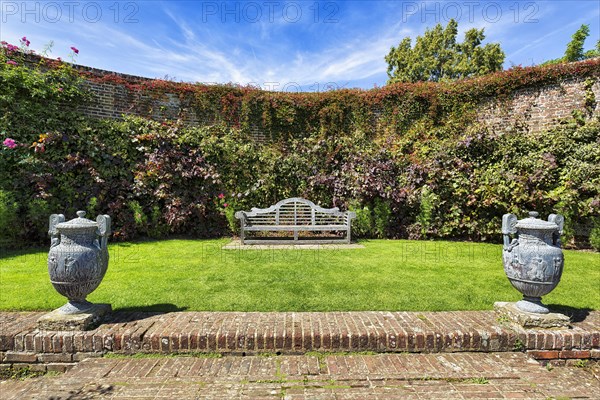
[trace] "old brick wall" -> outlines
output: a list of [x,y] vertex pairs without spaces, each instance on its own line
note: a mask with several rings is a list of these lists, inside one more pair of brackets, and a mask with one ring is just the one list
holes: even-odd
[[[507,98],[491,98],[483,99],[480,104],[477,119],[495,132],[502,133],[516,128],[535,132],[546,130],[557,124],[559,120],[571,116],[573,110],[581,110],[587,118],[600,116],[600,80],[596,80],[590,89],[586,89],[586,78],[574,78],[563,82],[540,87],[530,87],[519,89]],[[130,82],[152,81],[150,79],[91,68],[78,67],[92,77],[86,81],[86,86],[94,95],[93,100],[81,109],[86,115],[101,118],[119,118],[128,114],[149,117],[159,120],[166,119],[171,120],[180,119],[189,124],[209,124],[214,122],[210,117],[197,114],[193,106],[193,93],[155,93],[151,95],[146,92],[133,91],[116,81],[97,79],[102,77],[115,76]],[[264,141],[270,134],[252,126],[252,134],[258,141]],[[595,101],[590,105],[590,94]],[[586,90],[588,100],[586,109]]]
[[[499,133],[504,133],[513,129],[523,129],[533,132],[546,130],[556,125],[560,119],[570,117],[573,110],[579,110],[588,118],[600,116],[600,81],[596,80],[592,87],[586,90],[586,79],[575,79],[556,84],[541,87],[525,88],[517,90],[507,99],[486,99],[481,103],[478,115],[478,120],[486,125],[492,130]],[[586,91],[591,91],[595,100],[594,104],[587,105],[590,110],[586,110]]]
[[[168,93],[155,94],[153,95],[147,92],[133,91],[120,82],[125,81],[133,83],[151,82],[152,79],[113,72],[99,69],[77,66],[77,68],[89,77],[85,82],[85,88],[91,92],[93,96],[92,100],[81,108],[82,112],[89,116],[100,118],[109,118],[118,119],[125,115],[135,115],[153,118],[159,120],[165,119],[172,120],[181,119],[190,124],[197,124],[202,122],[189,106],[193,101],[192,95]],[[116,79],[102,80],[107,77]]]

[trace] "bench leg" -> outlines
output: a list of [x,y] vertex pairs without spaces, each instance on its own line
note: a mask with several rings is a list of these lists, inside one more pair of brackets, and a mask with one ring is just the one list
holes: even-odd
[[346,241],[349,245],[351,242],[351,232],[350,228],[347,229]]
[[294,231],[294,241],[298,241],[298,231]]
[[244,233],[244,228],[242,225],[240,233],[240,239],[241,245],[244,245],[245,236]]

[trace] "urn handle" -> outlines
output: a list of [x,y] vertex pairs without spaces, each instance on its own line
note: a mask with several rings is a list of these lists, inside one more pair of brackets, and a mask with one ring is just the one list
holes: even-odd
[[518,243],[518,238],[513,239],[511,244],[511,235],[515,235],[517,232],[516,225],[518,221],[516,215],[512,214],[505,214],[502,218],[502,229],[504,249],[510,252],[514,246]]
[[103,251],[107,249],[107,245],[108,237],[111,232],[111,220],[110,216],[106,215],[98,215],[96,219],[98,225],[98,229],[97,233],[100,237],[100,247]]
[[49,218],[49,229],[48,233],[51,238],[51,248],[57,246],[60,242],[60,235],[57,228],[57,225],[65,221],[65,216],[62,214],[52,214]]
[[558,230],[553,233],[553,244],[556,246],[561,247],[561,243],[560,238],[563,233],[564,227],[564,218],[562,215],[558,214],[550,214],[548,217],[548,221],[554,223],[558,226]]

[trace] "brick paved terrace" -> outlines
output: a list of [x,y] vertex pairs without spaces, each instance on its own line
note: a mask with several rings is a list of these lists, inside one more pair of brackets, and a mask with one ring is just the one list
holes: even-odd
[[343,354],[292,356],[226,356],[219,358],[212,357],[108,358],[84,360],[64,375],[0,382],[0,392],[5,400],[46,399],[256,399],[398,399],[599,399],[600,393],[599,370],[595,364],[584,368],[572,366],[548,368],[520,353],[473,353],[389,354]]
[[0,382],[1,399],[91,399],[95,398],[138,399],[247,399],[270,398],[297,399],[416,399],[519,398],[543,400],[565,398],[600,399],[600,311],[582,312],[574,315],[571,329],[543,330],[526,330],[505,321],[492,311],[455,312],[346,312],[312,313],[177,312],[169,313],[117,312],[95,330],[84,332],[53,332],[36,330],[36,322],[43,312],[0,312],[0,368],[27,366],[33,370],[66,372],[59,375]]

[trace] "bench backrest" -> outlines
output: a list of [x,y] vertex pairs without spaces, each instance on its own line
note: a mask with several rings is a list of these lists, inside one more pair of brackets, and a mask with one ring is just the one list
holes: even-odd
[[300,198],[290,198],[281,201],[271,207],[263,209],[258,208],[254,208],[249,212],[243,212],[244,216],[249,225],[304,225],[311,226],[334,225],[348,225],[348,219],[353,217],[355,213],[341,212],[337,207],[328,209],[320,207],[308,200]]

